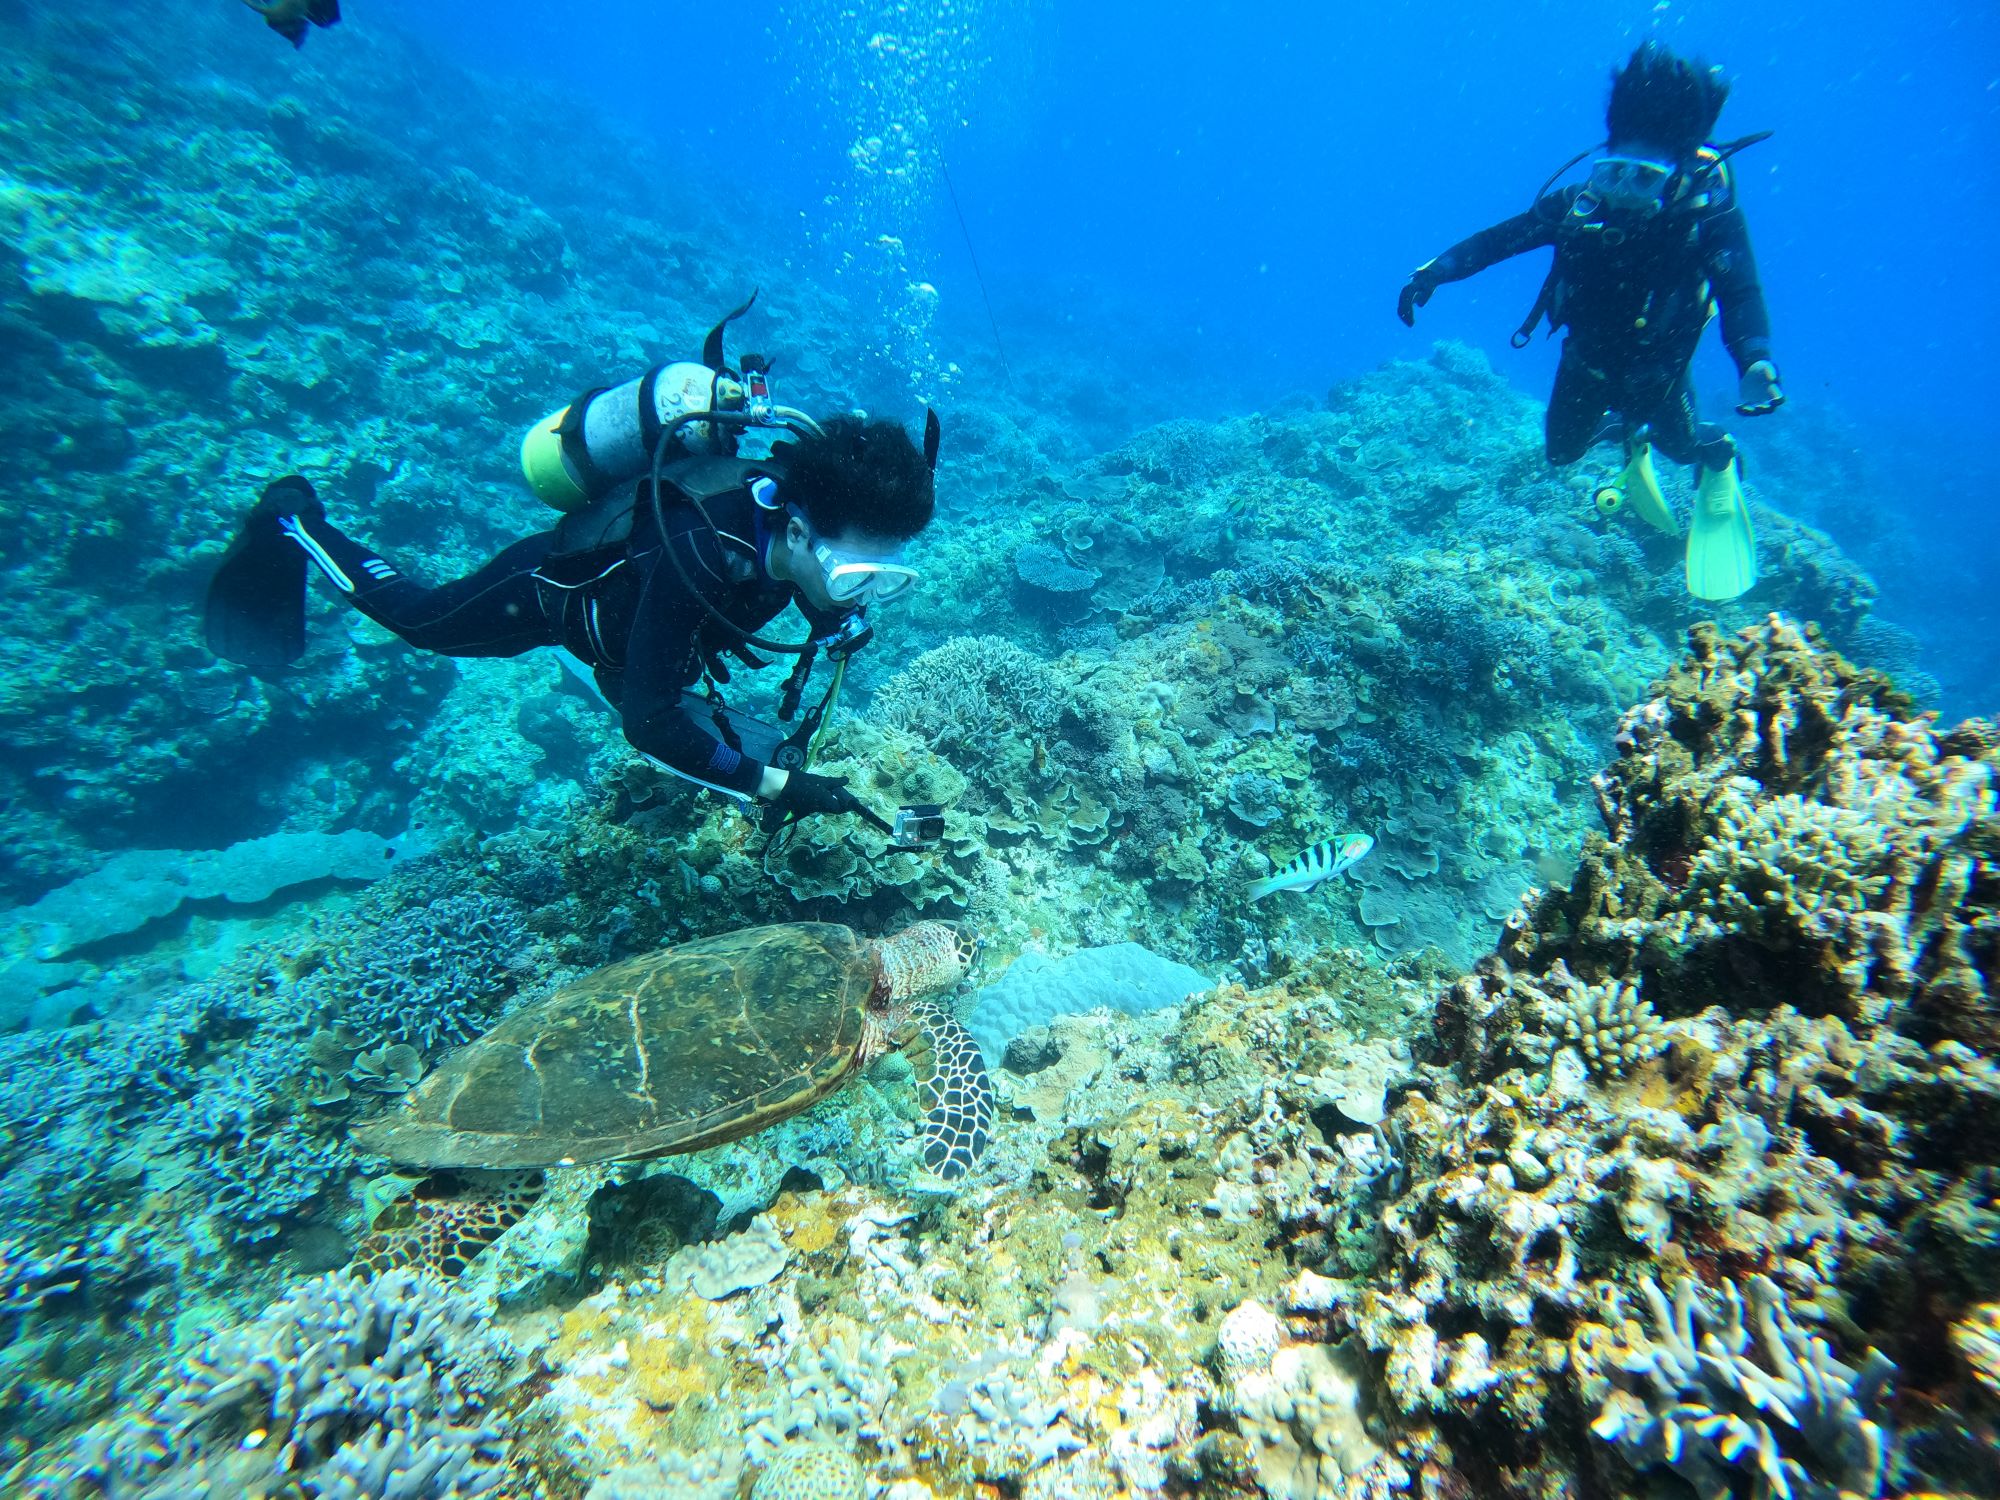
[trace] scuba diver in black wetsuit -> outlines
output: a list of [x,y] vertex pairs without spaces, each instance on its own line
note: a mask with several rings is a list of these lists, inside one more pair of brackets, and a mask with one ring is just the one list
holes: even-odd
[[[937,808],[904,809],[893,825],[863,805],[841,781],[803,768],[849,655],[869,638],[866,606],[904,591],[917,577],[896,555],[932,519],[939,424],[929,413],[921,452],[899,424],[839,416],[822,424],[770,401],[763,360],[746,356],[741,374],[722,364],[721,333],[748,303],[710,333],[703,362],[663,365],[618,388],[591,390],[529,431],[522,445],[523,471],[539,497],[568,512],[554,528],[517,541],[468,577],[425,587],[330,523],[309,482],[293,475],[268,485],[218,569],[207,599],[207,641],[220,657],[267,670],[294,662],[305,652],[304,593],[308,561],[353,607],[419,648],[453,656],[509,656],[556,645],[589,672],[634,747],[679,775],[730,795],[767,802],[784,821],[815,813],[858,813],[905,843],[927,842],[938,834]],[[725,656],[761,668],[760,650],[795,656],[780,715],[794,717],[817,653],[835,661],[834,686],[789,737],[727,709],[716,685],[730,678]],[[796,644],[769,640],[758,633],[791,603],[805,616],[810,633]],[[761,428],[788,432],[766,460],[737,458],[738,435]]]
[[[1688,588],[1703,600],[1735,599],[1756,582],[1755,537],[1742,495],[1735,441],[1721,428],[1698,420],[1689,369],[1703,331],[1719,310],[1724,341],[1739,370],[1738,414],[1770,413],[1785,401],[1771,353],[1769,321],[1728,157],[1768,132],[1718,147],[1708,141],[1730,87],[1718,71],[1677,57],[1649,41],[1612,78],[1605,145],[1572,159],[1549,180],[1530,209],[1457,244],[1414,272],[1398,298],[1398,314],[1407,326],[1441,284],[1465,279],[1502,259],[1553,245],[1555,261],[1533,310],[1512,341],[1522,348],[1543,317],[1568,332],[1547,410],[1546,454],[1554,465],[1577,461],[1599,438],[1622,433],[1628,459],[1621,479],[1598,494],[1607,512],[1628,498],[1641,517],[1670,534],[1678,529],[1651,467],[1651,446],[1699,470],[1687,555]],[[1596,157],[1587,183],[1549,190],[1557,178],[1592,154]]]

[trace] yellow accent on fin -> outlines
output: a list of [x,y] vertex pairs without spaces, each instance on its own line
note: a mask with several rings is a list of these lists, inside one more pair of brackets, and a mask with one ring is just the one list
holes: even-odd
[[1741,489],[1738,464],[1734,462],[1722,470],[1702,470],[1693,510],[1686,556],[1687,587],[1694,597],[1716,602],[1735,599],[1753,587],[1758,577],[1754,528]]
[[1617,482],[1634,513],[1654,528],[1670,535],[1679,535],[1679,526],[1663,495],[1653,463],[1651,445],[1642,442],[1630,449],[1626,465]]

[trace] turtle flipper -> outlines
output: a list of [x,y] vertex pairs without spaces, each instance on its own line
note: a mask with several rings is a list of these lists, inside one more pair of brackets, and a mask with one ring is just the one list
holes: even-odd
[[978,1045],[945,1007],[931,1002],[913,1006],[912,1019],[920,1026],[921,1045],[913,1050],[920,1094],[925,1110],[922,1150],[924,1166],[938,1177],[949,1181],[965,1176],[991,1140],[996,1098]]
[[417,1267],[453,1280],[481,1253],[530,1210],[545,1188],[545,1175],[537,1171],[428,1178],[409,1197],[386,1206],[356,1246],[351,1266],[367,1274],[378,1275],[399,1267]]

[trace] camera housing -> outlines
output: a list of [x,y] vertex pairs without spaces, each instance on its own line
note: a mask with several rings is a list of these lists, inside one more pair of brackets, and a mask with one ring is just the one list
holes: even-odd
[[890,839],[892,845],[901,848],[919,848],[933,846],[943,838],[945,825],[943,809],[940,804],[911,804],[898,809],[891,824]]

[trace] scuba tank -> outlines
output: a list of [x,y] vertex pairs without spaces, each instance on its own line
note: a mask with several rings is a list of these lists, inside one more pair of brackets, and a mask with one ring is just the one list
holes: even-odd
[[[692,361],[658,365],[620,386],[589,391],[532,426],[521,439],[521,471],[532,492],[543,502],[563,512],[578,509],[607,487],[645,472],[656,435],[679,418],[711,412],[741,410],[746,403],[746,388],[730,371],[716,371]],[[713,424],[688,424],[678,434],[686,453],[728,456],[736,449],[733,432]]]
[[[758,294],[751,297],[716,324],[705,338],[701,361],[679,361],[657,365],[619,386],[592,388],[530,427],[520,442],[520,468],[531,491],[546,504],[565,512],[577,510],[618,483],[644,476],[656,456],[734,456],[739,433],[747,426],[789,425],[803,416],[771,405],[767,378],[769,363],[758,355],[744,355],[740,372],[728,366],[722,349],[726,326],[749,311]],[[671,432],[672,455],[659,455],[662,439]],[[710,415],[734,417],[734,421],[699,421]]]

